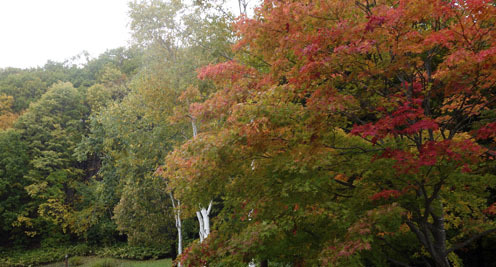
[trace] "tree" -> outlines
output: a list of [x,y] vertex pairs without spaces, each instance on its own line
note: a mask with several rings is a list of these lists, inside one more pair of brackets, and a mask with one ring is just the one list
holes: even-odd
[[[192,5],[186,4],[181,1],[135,1],[130,4],[131,10],[130,15],[132,20],[131,27],[135,40],[142,46],[148,47],[149,56],[146,60],[146,67],[142,74],[142,79],[149,80],[140,90],[146,101],[152,103],[152,107],[161,107],[156,110],[152,110],[151,114],[165,115],[183,129],[182,136],[196,136],[199,127],[193,118],[188,114],[187,107],[189,99],[185,97],[183,103],[177,101],[178,97],[189,89],[198,90],[199,94],[194,95],[199,98],[208,96],[212,87],[205,83],[197,82],[195,69],[220,58],[230,58],[231,54],[229,46],[233,38],[232,33],[228,25],[232,16],[219,16],[219,6],[210,1],[202,3],[198,2]],[[199,205],[196,213],[200,228],[199,234],[202,241],[208,235],[210,231],[210,213],[212,201]],[[191,125],[192,131],[184,128],[186,123]],[[177,222],[179,237],[181,221]],[[170,198],[175,206],[175,195]],[[156,86],[166,83],[165,87]],[[177,215],[175,219],[181,219]]]
[[79,142],[83,131],[83,118],[85,110],[80,93],[69,83],[58,83],[51,87],[37,102],[30,106],[29,111],[23,114],[15,124],[15,128],[19,129],[23,140],[28,145],[29,169],[23,178],[30,182],[26,187],[29,196],[34,199],[19,217],[19,223],[39,224],[33,227],[41,230],[44,223],[59,225],[65,230],[79,231],[72,219],[79,200],[77,188],[85,181],[84,172],[80,167],[74,155],[74,149]]
[[43,73],[39,71],[33,70],[6,69],[1,71],[0,78],[0,93],[9,96],[13,97],[13,103],[10,104],[13,113],[19,113],[27,108],[31,102],[38,100],[46,91],[50,85],[43,77]]
[[27,173],[27,169],[29,159],[27,153],[27,148],[26,143],[22,141],[19,132],[11,129],[0,132],[0,219],[2,227],[0,230],[0,237],[5,241],[4,245],[12,244],[21,245],[27,241],[22,229],[13,228],[13,224],[17,221],[17,217],[30,200],[28,195],[24,188],[29,183],[23,177]]
[[[450,2],[442,1],[404,1],[395,2],[315,1],[310,2],[266,1],[257,11],[255,19],[241,18],[237,25],[241,39],[236,47],[240,54],[239,59],[207,67],[200,72],[200,77],[212,79],[219,90],[202,104],[195,104],[190,107],[203,124],[214,124],[219,128],[185,144],[166,161],[184,206],[189,205],[209,194],[223,195],[226,210],[215,239],[206,244],[192,247],[182,258],[187,262],[215,262],[229,260],[246,261],[255,255],[302,265],[311,247],[322,265],[367,262],[400,264],[420,262],[427,265],[446,266],[459,262],[456,251],[479,238],[495,231],[491,203],[487,203],[488,189],[493,186],[494,177],[488,172],[487,163],[493,159],[494,117],[494,30],[492,15],[495,11],[491,2],[479,1]],[[408,245],[398,246],[398,240],[412,240]],[[200,194],[191,184],[204,185]],[[271,236],[280,246],[272,243],[266,236]],[[247,233],[261,233],[255,238]]]

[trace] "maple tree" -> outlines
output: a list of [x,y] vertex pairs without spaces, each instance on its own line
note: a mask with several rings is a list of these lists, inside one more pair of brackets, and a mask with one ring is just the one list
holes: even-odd
[[[246,262],[253,257],[272,258],[303,264],[306,254],[311,265],[314,254],[325,265],[368,259],[398,264],[402,261],[447,266],[461,261],[455,252],[477,239],[496,231],[492,216],[494,204],[487,202],[488,189],[494,186],[494,175],[489,174],[494,156],[495,115],[494,66],[496,59],[494,17],[496,7],[489,1],[268,1],[259,7],[254,18],[241,17],[236,25],[240,40],[234,48],[238,52],[235,60],[208,66],[199,71],[199,79],[210,79],[219,90],[203,103],[190,105],[190,112],[210,129],[171,154],[166,164],[175,180],[173,187],[186,205],[215,197],[222,197],[225,212],[217,227],[220,231],[212,238],[185,253],[182,260],[194,262],[223,261],[227,258]],[[411,240],[416,246],[406,248],[414,254],[392,252],[399,237]],[[335,230],[308,230],[316,221]],[[366,253],[371,250],[382,253],[382,258]],[[254,226],[260,235],[252,236]],[[237,230],[226,231],[228,225]],[[242,249],[236,242],[245,242]]]

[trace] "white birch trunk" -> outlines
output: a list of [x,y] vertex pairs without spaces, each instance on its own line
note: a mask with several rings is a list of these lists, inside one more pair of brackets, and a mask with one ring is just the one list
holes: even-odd
[[[200,242],[202,242],[207,238],[210,233],[210,220],[209,216],[211,209],[212,205],[212,201],[211,200],[207,209],[201,207],[199,212],[198,210],[196,213],[199,223],[199,230]],[[191,121],[193,134],[193,138],[196,138],[198,131],[196,123],[196,119],[193,117],[191,117]]]
[[209,216],[211,209],[212,205],[212,201],[211,201],[207,209],[203,208],[196,212],[197,217],[199,222],[199,226],[200,230],[199,229],[200,242],[204,242],[202,241],[207,238],[210,233],[210,220]]
[[193,133],[193,137],[194,139],[197,135],[197,132],[196,119],[194,118],[191,119]]
[[[248,267],[256,267],[255,261],[253,258],[252,260],[248,265]],[[253,210],[252,208],[248,214],[248,220],[250,221],[252,220],[252,216]],[[253,159],[250,165],[253,172],[255,169],[255,160]]]
[[203,217],[200,211],[197,211],[196,213],[199,223],[199,232],[200,242],[203,242],[204,238],[205,239],[204,222]]
[[[177,249],[178,257],[182,254],[182,241],[183,243],[182,236],[182,226],[181,215],[180,204],[180,200],[177,200],[177,204],[176,206],[175,200],[172,194],[172,192],[169,192],[170,197],[172,202],[173,210],[174,208],[175,225],[178,232],[178,245]],[[178,266],[178,267],[182,266],[180,262],[179,261]]]
[[210,221],[209,216],[212,206],[212,202],[211,200],[207,209],[203,208],[201,209],[201,213],[203,217],[204,230],[205,238],[210,234]]

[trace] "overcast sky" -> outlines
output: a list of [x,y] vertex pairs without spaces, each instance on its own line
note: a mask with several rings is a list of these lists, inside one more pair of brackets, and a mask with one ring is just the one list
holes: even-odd
[[[89,52],[91,57],[95,57],[109,49],[116,48],[122,46],[127,46],[131,39],[129,28],[128,5],[129,0],[0,0],[0,68],[10,67],[25,68],[42,66],[49,60],[61,62],[85,51]],[[238,0],[226,0],[226,6],[239,15]],[[250,10],[262,0],[248,0]]]
[[21,68],[43,66],[47,60],[62,61],[76,55],[84,50],[88,51],[93,58],[108,49],[116,48],[120,46],[126,46],[131,37],[128,28],[128,14],[127,0],[0,0],[0,68],[9,67],[17,67]]

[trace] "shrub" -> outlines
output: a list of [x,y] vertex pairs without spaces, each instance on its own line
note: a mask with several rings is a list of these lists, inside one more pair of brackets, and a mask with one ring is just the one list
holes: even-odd
[[[77,256],[83,256],[94,255],[104,257],[139,260],[154,259],[163,258],[170,255],[170,248],[164,247],[148,247],[130,246],[123,244],[110,247],[98,248],[92,247],[86,244],[79,244],[77,245],[62,247],[53,247],[55,248],[44,247],[32,250],[18,250],[0,251],[0,266],[35,266],[64,260],[66,254],[70,256],[72,261]],[[75,266],[80,264],[71,263],[71,266]]]
[[51,247],[53,248],[45,247],[41,248],[32,250],[21,250],[7,251],[3,252],[0,256],[0,266],[28,266],[37,265],[54,262],[61,261],[65,260],[65,255],[76,256],[84,256],[90,254],[95,250],[85,244],[81,244],[77,245],[64,247]]
[[118,264],[115,260],[109,259],[102,259],[92,264],[91,267],[117,267],[118,265]]
[[68,262],[69,264],[69,266],[78,266],[83,264],[84,262],[83,258],[82,258],[78,256],[74,256],[76,257],[71,257]]
[[143,247],[133,246],[129,246],[125,245],[123,246],[118,246],[102,248],[96,252],[96,255],[103,257],[111,257],[125,259],[143,260],[148,259],[156,259],[164,257],[170,255],[170,248]]

